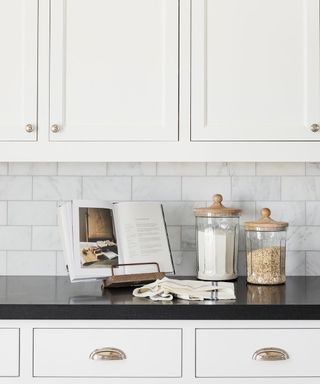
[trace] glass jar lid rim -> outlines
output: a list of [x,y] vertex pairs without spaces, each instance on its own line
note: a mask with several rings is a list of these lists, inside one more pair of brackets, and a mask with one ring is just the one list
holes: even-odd
[[213,203],[211,206],[207,207],[194,208],[194,214],[199,217],[239,217],[241,213],[241,209],[234,208],[230,207],[226,207],[222,204],[223,198],[221,194],[215,194],[213,197]]
[[285,230],[288,226],[289,225],[287,222],[277,221],[274,220],[270,217],[271,213],[270,209],[264,207],[261,211],[261,215],[260,219],[254,222],[245,222],[244,225],[245,230],[250,231],[281,231]]

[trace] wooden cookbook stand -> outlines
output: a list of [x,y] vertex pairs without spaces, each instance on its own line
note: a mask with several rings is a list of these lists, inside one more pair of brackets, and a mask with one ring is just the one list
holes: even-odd
[[[112,288],[132,286],[136,286],[146,284],[165,277],[165,272],[160,272],[160,268],[158,263],[154,262],[147,262],[145,263],[136,263],[120,264],[111,267],[111,271],[112,275],[103,280],[102,288],[104,289],[108,288]],[[115,275],[114,270],[119,267],[126,266],[138,266],[140,265],[155,265],[158,271],[154,272],[142,273],[127,274],[119,275]]]

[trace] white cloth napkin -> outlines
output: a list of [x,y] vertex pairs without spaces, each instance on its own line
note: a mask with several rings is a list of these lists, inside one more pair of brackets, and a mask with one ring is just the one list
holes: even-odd
[[135,289],[134,288],[133,295],[137,297],[147,297],[154,301],[171,301],[175,297],[186,300],[235,300],[234,284],[230,282],[212,282],[193,280],[184,280],[170,279],[164,276],[164,278]]

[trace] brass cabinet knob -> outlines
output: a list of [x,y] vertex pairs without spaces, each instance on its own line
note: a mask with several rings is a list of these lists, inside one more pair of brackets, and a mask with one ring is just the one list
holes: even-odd
[[315,123],[311,125],[310,130],[315,133],[319,131],[320,129],[320,125]]
[[122,360],[126,359],[126,354],[121,350],[117,348],[110,347],[106,347],[104,348],[96,349],[89,355],[89,359],[94,360]]
[[51,125],[51,132],[54,133],[58,133],[60,131],[60,127],[56,124],[52,124],[54,125]]
[[262,348],[258,350],[253,354],[252,359],[254,360],[271,361],[288,360],[289,358],[289,354],[284,350],[280,348],[272,347],[265,347],[267,348]]
[[32,124],[27,124],[25,127],[25,131],[29,133],[32,133],[34,130],[34,128]]

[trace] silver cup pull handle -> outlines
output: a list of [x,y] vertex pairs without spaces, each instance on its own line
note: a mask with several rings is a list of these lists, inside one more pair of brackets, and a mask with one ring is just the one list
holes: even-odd
[[124,360],[126,359],[126,355],[121,349],[110,347],[103,347],[105,348],[96,349],[89,355],[89,359],[94,360]]
[[275,347],[265,347],[267,348],[262,348],[255,351],[252,357],[253,360],[267,361],[271,361],[288,360],[289,358],[289,354],[283,349]]

